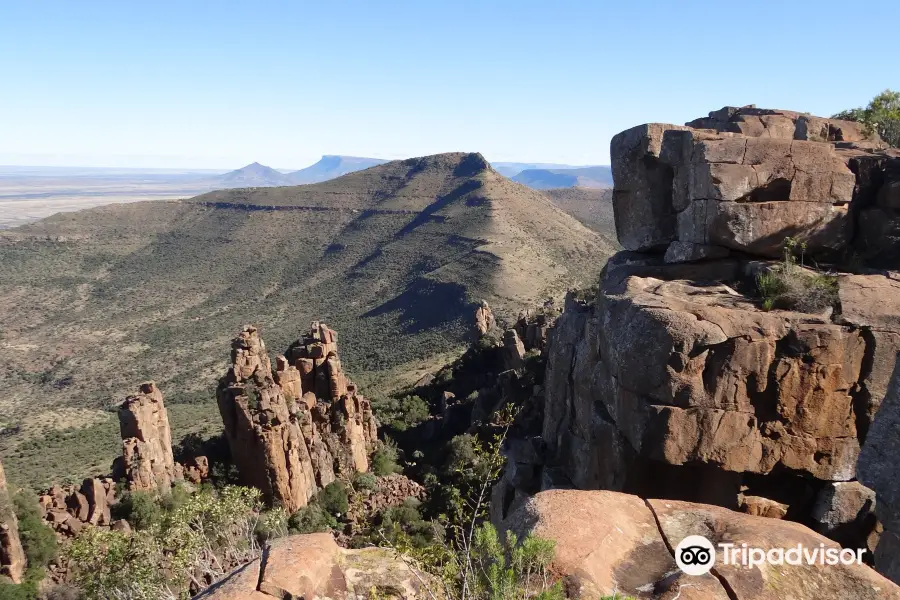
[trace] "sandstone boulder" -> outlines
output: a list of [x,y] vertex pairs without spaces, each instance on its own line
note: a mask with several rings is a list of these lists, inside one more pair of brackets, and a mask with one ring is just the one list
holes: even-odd
[[552,490],[539,493],[528,500],[502,523],[502,528],[512,530],[521,536],[529,532],[557,543],[553,565],[556,572],[566,577],[568,590],[578,590],[582,597],[598,598],[615,594],[658,599],[729,599],[733,600],[849,598],[900,598],[900,589],[865,565],[839,566],[792,565],[751,567],[725,564],[721,548],[712,572],[703,576],[688,576],[681,573],[674,560],[673,550],[688,535],[702,535],[714,543],[746,544],[764,549],[796,547],[798,543],[810,548],[839,548],[835,543],[798,524],[739,513],[718,507],[686,502],[651,500],[609,491]]
[[511,370],[520,369],[524,366],[525,348],[523,343],[515,329],[509,329],[504,332],[502,354],[503,352],[503,366],[505,370]]
[[373,597],[412,600],[432,597],[428,590],[440,593],[440,583],[422,573],[415,572],[391,550],[379,548],[348,550],[339,548],[330,533],[291,536],[275,540],[260,559],[247,564],[195,597],[195,600],[263,600],[295,598],[347,600]]
[[26,559],[19,535],[17,518],[13,509],[13,504],[2,464],[0,464],[0,574],[9,578],[14,583],[20,583],[23,579],[26,568]]
[[[649,123],[619,133],[611,142],[611,160],[615,186],[613,198],[618,239],[628,251],[667,251],[669,263],[708,258],[713,246],[768,257],[779,257],[786,236],[806,242],[808,256],[835,256],[851,247],[855,218],[861,219],[869,208],[895,212],[892,160],[896,154],[853,123],[776,110],[728,107],[682,126]],[[889,254],[894,246],[890,233],[880,234],[883,229],[900,228],[900,220],[891,213],[885,221],[870,218],[859,243],[873,246],[866,254]]]

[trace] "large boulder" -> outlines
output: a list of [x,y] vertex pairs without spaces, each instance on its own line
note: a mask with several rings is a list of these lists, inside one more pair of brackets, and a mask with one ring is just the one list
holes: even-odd
[[[879,209],[890,217],[878,225],[872,218],[866,233],[867,254],[884,254],[891,251],[890,228],[900,226],[893,211],[897,211],[890,162],[898,153],[886,149],[856,124],[785,111],[728,107],[682,126],[655,123],[638,126],[615,135],[610,146],[615,185],[613,198],[618,239],[625,249],[636,251],[661,251],[671,246],[669,259],[697,260],[693,246],[724,248],[767,257],[779,257],[786,236],[805,242],[809,256],[835,256],[851,247],[855,217],[877,199]],[[875,165],[868,169],[859,169],[861,160]],[[888,232],[879,236],[876,226]]]
[[865,565],[837,566],[737,566],[725,564],[721,548],[717,550],[717,559],[712,572],[702,576],[686,576],[677,567],[672,550],[689,535],[702,535],[713,543],[743,543],[764,549],[797,547],[797,543],[809,548],[840,548],[837,544],[798,524],[739,513],[718,507],[686,502],[651,500],[609,491],[550,490],[535,495],[503,522],[502,527],[523,535],[530,533],[555,541],[554,571],[567,578],[567,589],[577,589],[584,598],[599,598],[616,594],[643,598],[692,600],[709,599],[753,600],[790,598],[794,600],[829,598],[879,599],[900,598],[900,589]]
[[390,598],[409,600],[433,597],[430,592],[437,594],[441,591],[440,583],[420,572],[413,572],[411,567],[391,550],[379,548],[348,550],[337,547],[330,532],[286,537],[274,541],[261,558],[238,569],[197,596],[193,600],[264,600],[293,598],[349,600],[355,598]]

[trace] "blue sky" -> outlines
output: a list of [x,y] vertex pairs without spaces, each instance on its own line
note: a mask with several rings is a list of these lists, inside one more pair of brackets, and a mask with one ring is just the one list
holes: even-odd
[[610,137],[624,128],[650,120],[680,123],[726,105],[754,104],[824,114],[863,104],[884,88],[900,89],[900,68],[891,46],[900,14],[898,0],[872,0],[854,9],[844,0],[735,3],[696,1],[552,2],[469,0],[282,2],[210,2],[197,0],[128,2],[0,0],[0,164],[232,168],[254,161],[285,168],[305,166],[325,153],[395,158],[449,151],[481,151],[489,160],[606,164]]

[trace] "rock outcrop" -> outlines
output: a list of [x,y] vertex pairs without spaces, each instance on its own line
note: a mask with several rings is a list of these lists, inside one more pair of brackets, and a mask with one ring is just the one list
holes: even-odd
[[111,515],[111,508],[117,501],[115,496],[116,488],[114,480],[110,478],[90,478],[84,480],[80,486],[54,486],[39,496],[39,504],[48,523],[57,533],[64,537],[76,535],[87,525],[106,527],[115,525]]
[[119,480],[124,478],[130,490],[168,490],[178,480],[182,479],[182,470],[180,465],[176,465],[173,454],[171,434],[166,410],[162,394],[153,382],[147,382],[140,385],[138,394],[130,396],[120,405],[118,410],[121,436],[123,440],[123,454],[120,461],[114,467],[114,479]]
[[900,454],[900,355],[898,355],[889,391],[869,432],[867,442],[860,456],[858,468],[860,481],[876,492],[876,513],[881,520],[884,528],[875,553],[875,566],[881,573],[900,584],[900,464],[897,459]]
[[15,584],[22,582],[27,565],[25,556],[19,535],[18,524],[3,467],[0,462],[0,575],[7,577]]
[[859,215],[893,201],[893,164],[899,155],[852,124],[795,113],[747,108],[722,110],[688,126],[649,124],[627,130],[613,138],[614,207],[620,244],[629,250],[610,258],[594,299],[567,298],[563,313],[548,334],[542,434],[508,445],[509,467],[493,496],[502,508],[493,518],[508,514],[540,490],[564,487],[625,491],[641,496],[700,502],[802,522],[854,547],[866,547],[876,529],[869,493],[855,481],[857,459],[884,396],[900,343],[900,273],[870,268],[864,263],[853,273],[836,273],[837,297],[830,307],[815,313],[768,309],[756,295],[756,275],[773,264],[767,259],[781,255],[786,236],[804,244],[805,257],[823,260],[853,253],[882,263],[891,253],[864,251],[855,232]]
[[[615,187],[613,198],[618,239],[626,250],[645,251],[669,250],[670,260],[692,260],[709,257],[713,247],[772,257],[779,256],[783,239],[789,236],[805,241],[811,256],[832,256],[855,248],[871,257],[896,257],[897,247],[888,232],[900,229],[900,217],[893,194],[900,151],[885,149],[878,139],[868,139],[857,123],[818,118],[789,111],[728,107],[683,126],[653,123],[636,127],[615,135],[610,146]],[[854,219],[862,224],[860,239],[854,240]]]
[[479,306],[476,308],[474,316],[474,328],[476,336],[482,336],[492,329],[496,324],[495,318],[491,309],[487,302],[482,300]]
[[411,570],[411,566],[390,550],[382,548],[370,548],[351,550],[339,548],[329,532],[292,536],[275,540],[261,558],[242,567],[194,598],[194,600],[264,600],[293,598],[347,600],[362,598],[400,598],[407,600],[430,598],[429,590],[441,590],[440,583],[425,575]]
[[368,470],[368,456],[377,440],[377,430],[369,402],[359,394],[343,373],[337,353],[337,336],[323,324],[314,322],[310,334],[290,348],[284,357],[278,357],[274,373],[264,343],[255,328],[247,327],[232,343],[232,366],[220,383],[217,398],[233,459],[245,484],[258,487],[269,502],[277,503],[292,512],[305,505],[317,490],[339,477],[349,478],[355,472]]
[[721,549],[717,549],[717,559],[712,571],[704,576],[686,576],[677,569],[672,550],[688,535],[702,535],[713,543],[744,543],[767,551],[773,548],[840,548],[837,544],[801,525],[738,513],[715,506],[666,500],[644,500],[635,496],[606,491],[551,490],[536,494],[504,521],[501,528],[512,530],[521,536],[529,532],[555,542],[554,572],[565,577],[567,589],[581,597],[595,599],[614,595],[671,600],[757,600],[770,599],[817,600],[821,598],[887,599],[900,597],[900,588],[865,565],[765,565],[750,567],[725,563]]

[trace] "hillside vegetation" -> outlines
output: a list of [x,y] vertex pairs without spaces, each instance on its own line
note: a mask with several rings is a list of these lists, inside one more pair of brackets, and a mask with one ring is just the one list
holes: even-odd
[[213,192],[188,200],[118,205],[59,215],[0,234],[0,453],[12,477],[38,484],[106,471],[117,450],[117,426],[109,408],[147,378],[155,380],[166,395],[176,439],[188,432],[220,429],[211,391],[228,358],[231,338],[248,322],[259,326],[272,352],[282,351],[314,319],[324,319],[339,332],[345,366],[366,394],[388,392],[444,362],[466,342],[475,301],[485,298],[502,318],[595,278],[612,249],[604,239],[553,205],[545,195],[512,182],[493,171],[479,154],[448,154],[388,163],[320,184],[291,187],[238,189]]

